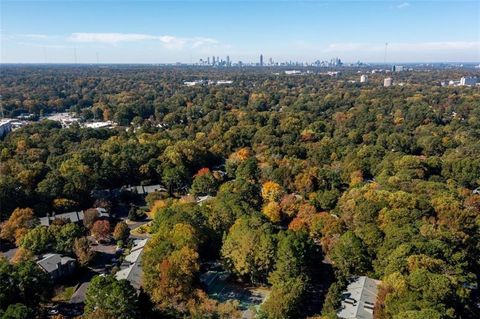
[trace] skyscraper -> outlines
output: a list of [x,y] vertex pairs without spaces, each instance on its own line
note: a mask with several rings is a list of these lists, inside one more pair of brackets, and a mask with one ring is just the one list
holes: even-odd
[[227,54],[226,61],[227,66],[230,66],[230,58]]
[[260,58],[260,66],[263,66],[264,64],[263,60],[263,56],[261,53]]

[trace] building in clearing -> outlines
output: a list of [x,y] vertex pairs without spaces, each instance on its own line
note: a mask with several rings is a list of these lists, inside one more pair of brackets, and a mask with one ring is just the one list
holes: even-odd
[[462,77],[460,80],[460,84],[458,85],[465,86],[475,86],[477,82],[477,77],[473,77],[469,76],[471,77]]
[[143,250],[149,238],[143,239],[136,239],[132,248],[130,251],[129,255],[126,256],[121,266],[121,270],[118,271],[115,275],[116,279],[119,280],[124,279],[128,280],[135,289],[139,290],[141,286],[142,269],[141,266],[141,257],[143,253]]
[[384,87],[388,87],[392,86],[393,82],[393,79],[389,77],[384,79],[384,83],[383,85]]
[[367,83],[368,81],[368,76],[366,75],[361,75],[360,79],[360,83]]
[[[43,217],[40,218],[40,224],[45,226],[49,226],[56,219],[63,219],[73,223],[79,223],[83,221],[84,217],[84,211],[80,211],[76,212],[69,212],[61,214],[54,214],[54,213],[51,215],[47,214],[47,216]],[[109,218],[109,213],[107,213],[106,209],[99,207],[98,208],[94,208],[97,210],[99,217],[104,218]]]
[[350,278],[351,280],[346,290],[342,294],[341,306],[337,313],[339,318],[348,319],[373,319],[373,312],[378,293],[378,286],[381,282],[381,281],[369,278],[364,276]]
[[162,192],[160,191],[166,192],[167,190],[164,186],[160,185],[141,185],[137,186],[130,186],[124,187],[125,190],[136,193],[140,195],[146,195],[155,192]]
[[53,280],[56,280],[69,275],[72,274],[76,267],[76,263],[75,259],[68,257],[59,255],[59,254],[50,253],[43,256],[37,263],[44,271],[50,275]]
[[12,131],[13,128],[12,123],[12,119],[0,119],[0,138],[2,138]]

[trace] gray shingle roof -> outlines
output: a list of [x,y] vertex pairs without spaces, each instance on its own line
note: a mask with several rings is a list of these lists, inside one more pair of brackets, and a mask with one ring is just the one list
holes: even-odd
[[121,266],[121,270],[116,273],[115,276],[117,280],[126,279],[131,283],[134,288],[138,290],[141,286],[142,269],[141,266],[141,256],[143,252],[143,249],[148,240],[149,239],[143,239],[141,240],[135,240],[134,245],[131,250],[129,255],[126,256]]
[[369,278],[365,276],[353,277],[346,290],[342,294],[341,307],[337,313],[338,317],[348,319],[373,319],[373,308],[377,299],[378,289],[377,287],[381,282],[377,280]]
[[[40,224],[45,226],[49,226],[53,221],[55,218],[68,220],[71,222],[75,223],[83,221],[84,217],[84,213],[83,211],[79,211],[77,212],[71,212],[60,214],[55,214],[50,216],[42,217],[40,219]],[[109,215],[104,208],[96,208],[99,214],[99,217],[109,217]]]
[[58,265],[64,265],[70,262],[75,262],[75,259],[68,257],[62,256],[58,254],[54,254],[53,253],[49,254],[45,254],[41,260],[37,261],[37,264],[41,266],[47,273],[50,273],[58,269]]

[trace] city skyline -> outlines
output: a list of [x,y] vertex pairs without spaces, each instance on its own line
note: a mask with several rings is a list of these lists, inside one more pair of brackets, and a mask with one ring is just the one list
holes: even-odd
[[[359,61],[370,63],[385,61],[391,63],[424,62],[480,62],[480,4],[475,1],[443,1],[439,2],[417,1],[262,1],[258,2],[244,1],[225,2],[221,1],[123,1],[114,3],[110,1],[7,1],[2,1],[1,46],[1,63],[195,63],[208,56],[228,56],[230,61],[241,61],[247,63],[259,63],[259,56],[263,55],[265,64],[270,64],[270,59],[280,62],[290,61],[311,62],[338,57],[348,63]],[[388,41],[388,49],[385,57],[385,45]]]

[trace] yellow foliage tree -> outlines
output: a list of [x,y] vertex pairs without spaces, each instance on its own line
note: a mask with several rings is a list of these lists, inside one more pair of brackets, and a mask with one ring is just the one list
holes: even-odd
[[281,187],[278,183],[271,181],[267,181],[262,185],[261,194],[263,199],[268,202],[276,201],[280,199],[283,194],[283,191]]
[[350,186],[355,186],[363,182],[363,175],[362,171],[358,170],[351,173],[350,178]]
[[271,222],[276,223],[280,222],[282,218],[281,209],[280,205],[276,202],[268,202],[263,208],[263,213]]

